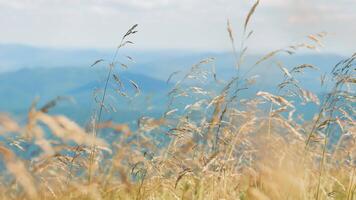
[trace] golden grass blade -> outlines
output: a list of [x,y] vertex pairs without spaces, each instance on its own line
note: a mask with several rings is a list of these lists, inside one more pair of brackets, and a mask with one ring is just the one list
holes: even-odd
[[260,59],[254,64],[255,66],[258,65],[263,62],[274,56],[278,53],[282,51],[281,49],[277,50],[271,52],[267,54],[263,57]]
[[249,22],[251,17],[255,11],[259,3],[259,0],[257,0],[250,10],[245,20],[244,27],[244,32],[246,32],[247,26]]
[[0,113],[0,134],[2,134],[8,132],[18,132],[20,129],[20,127],[17,122],[12,119],[7,115],[2,113]]
[[258,189],[254,188],[250,188],[248,191],[248,199],[261,200],[272,200],[269,197]]
[[41,112],[38,112],[36,117],[37,119],[45,124],[51,129],[52,133],[53,133],[64,141],[73,141],[77,143],[78,144],[84,144],[89,146],[93,144],[97,146],[102,146],[107,148],[110,146],[105,141],[99,138],[95,138],[91,136],[91,135],[87,133],[74,122],[63,116],[51,116]]
[[25,191],[29,199],[38,199],[39,197],[37,193],[37,190],[35,186],[36,185],[34,180],[30,173],[28,171],[26,167],[23,162],[19,160],[13,152],[4,146],[0,144],[0,153],[5,161],[5,165],[7,169],[16,179],[20,184]]
[[280,96],[273,95],[267,92],[260,91],[255,95],[260,96],[280,106],[288,106],[292,108],[294,108],[293,104],[288,101],[284,98]]
[[227,22],[227,29],[229,36],[230,39],[233,44],[234,44],[234,40],[232,28],[229,19]]
[[98,129],[100,129],[109,128],[114,130],[118,132],[122,132],[123,134],[127,136],[131,135],[131,131],[129,126],[126,124],[115,124],[111,121],[106,121],[108,122],[103,122],[97,125]]

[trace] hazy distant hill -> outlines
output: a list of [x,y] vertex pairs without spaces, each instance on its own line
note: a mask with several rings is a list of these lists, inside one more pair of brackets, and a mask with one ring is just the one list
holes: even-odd
[[[77,49],[63,49],[39,48],[29,46],[17,45],[0,45],[0,110],[21,115],[25,113],[35,97],[40,97],[39,105],[58,96],[70,96],[74,99],[74,103],[61,103],[57,109],[58,113],[63,113],[84,122],[88,117],[95,106],[93,91],[102,88],[106,73],[106,67],[103,63],[91,68],[90,66],[96,59],[103,59],[110,60],[113,51],[107,50]],[[129,65],[129,69],[119,73],[127,89],[133,98],[129,100],[121,97],[112,90],[108,102],[113,104],[120,112],[114,116],[123,121],[133,120],[142,114],[148,107],[153,114],[158,115],[165,109],[166,94],[171,86],[166,84],[167,77],[174,71],[183,71],[173,78],[172,82],[183,76],[184,72],[187,72],[192,65],[207,57],[214,57],[218,80],[227,80],[237,72],[234,66],[234,57],[229,53],[166,51],[142,51],[122,50],[119,61]],[[281,55],[255,68],[249,75],[260,75],[254,89],[249,90],[250,93],[260,90],[272,91],[283,78],[283,73],[275,64],[279,62],[289,69],[297,65],[305,63],[315,65],[319,70],[310,70],[300,77],[301,84],[318,93],[322,94],[323,90],[320,86],[320,74],[329,73],[334,65],[341,60],[342,56],[322,54],[298,54],[294,56]],[[246,64],[241,72],[246,72],[262,55],[251,55],[246,58]],[[141,87],[142,95],[135,97],[129,79],[134,81]],[[128,60],[126,55],[134,58],[135,62]],[[213,65],[207,65],[205,69],[210,70]],[[118,86],[113,83],[110,88],[114,89]]]
[[[203,52],[175,50],[133,50],[136,48],[130,48],[121,50],[119,60],[123,63],[130,65],[130,72],[137,73],[164,80],[168,77],[171,72],[179,70],[187,70],[192,65],[205,58],[212,57],[216,59],[217,70],[221,76],[225,77],[232,73],[234,69],[234,56],[229,52]],[[9,44],[0,44],[0,72],[9,71],[14,71],[22,68],[53,67],[89,67],[95,60],[102,59],[111,60],[114,50],[102,49],[66,49],[44,48],[30,46]],[[286,65],[291,66],[303,63],[313,64],[319,67],[322,71],[329,72],[332,66],[344,57],[332,54],[314,53],[315,54],[298,54],[291,56],[284,55],[278,56],[278,60],[283,61]],[[264,55],[249,54],[246,59],[246,68]],[[258,68],[259,73],[272,70],[262,66]],[[127,54],[136,61],[133,63],[126,59]]]
[[[46,102],[59,96],[65,96],[70,97],[75,101],[71,102],[63,102],[59,104],[58,111],[66,114],[79,120],[86,120],[82,117],[90,115],[90,111],[96,106],[93,93],[96,89],[100,89],[104,86],[104,81],[107,71],[104,69],[100,69],[76,67],[66,67],[64,68],[42,68],[22,69],[17,71],[4,73],[0,73],[0,91],[1,97],[0,106],[0,110],[21,115],[25,113],[36,97],[40,97],[39,105],[43,105]],[[113,81],[111,81],[109,97],[107,101],[115,106],[117,110],[124,110],[126,117],[130,115],[130,111],[134,114],[135,110],[145,108],[149,105],[155,102],[147,102],[147,98],[151,97],[151,101],[155,101],[154,96],[164,96],[168,90],[168,85],[163,81],[148,77],[144,75],[127,72],[123,72],[119,74],[125,87],[125,92],[132,98],[124,98],[114,91],[119,86]],[[139,85],[141,92],[136,98],[134,89],[129,80],[133,81]],[[126,107],[131,103],[132,106]]]

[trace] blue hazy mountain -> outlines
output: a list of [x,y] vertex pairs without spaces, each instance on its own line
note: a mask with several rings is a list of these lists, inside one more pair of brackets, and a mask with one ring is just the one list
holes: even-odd
[[[46,68],[39,67],[34,68],[26,68],[10,72],[5,72],[0,74],[0,92],[1,96],[0,105],[1,112],[8,112],[20,116],[26,114],[31,104],[37,99],[39,107],[47,102],[59,96],[64,97],[69,97],[70,101],[66,101],[60,102],[54,111],[62,114],[67,114],[77,120],[84,122],[96,106],[94,91],[98,90],[98,97],[101,95],[100,90],[104,85],[105,77],[107,74],[107,69],[101,69],[78,67]],[[137,110],[144,110],[149,106],[157,101],[154,97],[158,95],[166,94],[169,86],[166,82],[149,77],[144,75],[127,72],[115,72],[120,78],[124,87],[121,91],[125,92],[129,97],[122,97],[115,89],[119,89],[119,85],[111,79],[109,86],[108,106],[113,106],[116,110],[124,112],[126,118],[121,120],[133,119],[137,118]],[[136,88],[130,81],[138,85],[141,92],[140,95],[136,95]],[[130,115],[133,115],[131,119]]]
[[[0,111],[9,112],[19,116],[24,115],[33,101],[38,97],[40,106],[58,96],[69,96],[74,100],[70,102],[62,102],[52,111],[68,115],[82,122],[86,121],[96,106],[94,91],[99,90],[103,87],[107,71],[107,64],[102,62],[93,67],[89,67],[97,59],[111,60],[113,50],[75,49],[63,49],[41,48],[36,47],[10,44],[11,45],[0,45]],[[136,51],[123,49],[120,53],[119,60],[122,64],[128,65],[128,70],[121,70],[119,64],[117,71],[130,98],[122,98],[115,90],[118,85],[111,81],[108,103],[116,107],[117,113],[113,115],[117,120],[122,121],[134,120],[148,110],[154,115],[158,115],[162,113],[165,107],[167,93],[172,86],[166,83],[166,79],[172,72],[182,71],[172,79],[172,83],[180,78],[195,64],[206,58],[215,58],[216,75],[219,80],[227,80],[236,74],[233,54],[226,52],[217,53],[213,52],[165,51],[161,50],[151,51]],[[320,86],[320,75],[330,72],[334,65],[344,57],[336,55],[320,54],[303,54],[291,56],[280,55],[254,68],[246,77],[260,75],[256,84],[246,95],[252,94],[259,90],[273,91],[283,79],[283,73],[275,64],[279,62],[289,69],[300,64],[311,64],[319,68],[319,70],[309,70],[298,78],[303,86],[319,94],[325,92]],[[241,71],[243,75],[263,55],[251,55],[246,57]],[[135,89],[129,80],[131,80],[138,84],[142,92],[140,96],[135,96]],[[213,64],[204,66],[207,70],[211,70]],[[127,55],[134,60],[128,59]],[[211,88],[215,87],[213,82]]]
[[[201,60],[207,58],[215,58],[217,69],[220,75],[224,77],[230,75],[234,70],[234,56],[229,52],[211,52],[207,51],[203,52],[176,50],[133,50],[133,47],[128,49],[122,49],[119,53],[119,60],[125,64],[130,64],[130,72],[135,73],[144,74],[148,76],[164,80],[174,71],[181,70],[187,70],[192,65],[197,63]],[[23,45],[7,44],[0,44],[0,72],[13,71],[23,68],[35,68],[40,67],[44,68],[57,67],[88,67],[96,60],[102,59],[111,60],[115,49],[68,49],[37,47]],[[305,63],[316,65],[323,72],[329,72],[332,66],[344,57],[334,54],[310,53],[308,54],[298,54],[291,56],[283,54],[272,59],[272,61],[280,61],[290,67],[300,64]],[[246,57],[244,67],[248,68],[255,62],[266,54],[250,54]],[[275,71],[275,66],[271,69],[269,64],[264,64],[264,66],[260,66],[256,70],[260,72]],[[136,62],[132,63],[125,56],[131,56]]]

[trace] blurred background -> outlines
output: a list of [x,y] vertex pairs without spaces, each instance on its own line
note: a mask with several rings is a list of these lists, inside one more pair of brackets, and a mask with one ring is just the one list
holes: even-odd
[[[215,58],[214,65],[219,80],[227,80],[235,73],[234,60],[226,23],[230,20],[237,48],[242,40],[244,18],[255,1],[241,0],[102,0],[0,0],[0,22],[1,26],[0,37],[0,111],[14,114],[19,118],[23,118],[32,102],[37,98],[40,105],[59,96],[68,96],[72,100],[61,103],[53,112],[63,113],[81,123],[85,123],[95,107],[94,92],[103,86],[108,65],[103,63],[90,67],[97,59],[110,60],[123,35],[134,24],[139,24],[138,31],[130,40],[135,43],[120,50],[119,60],[123,65],[117,67],[118,72],[126,83],[133,79],[140,87],[142,93],[138,96],[131,94],[130,98],[112,97],[116,109],[108,118],[126,122],[134,120],[143,115],[158,115],[166,109],[162,103],[167,101],[166,96],[174,83],[194,64],[205,58]],[[245,44],[248,48],[246,62],[242,70],[247,70],[251,64],[267,53],[308,39],[308,35],[327,31],[327,35],[315,50],[302,50],[293,56],[281,55],[259,67],[251,76],[258,75],[257,89],[268,91],[275,87],[283,77],[280,69],[274,65],[276,61],[281,62],[290,67],[304,63],[312,64],[318,67],[319,71],[306,74],[302,82],[317,93],[322,93],[324,89],[320,85],[320,76],[331,71],[332,67],[341,59],[351,55],[355,49],[356,39],[355,34],[356,4],[355,0],[287,0],[261,0],[248,28],[254,33]],[[181,71],[168,84],[166,80],[175,71]],[[133,94],[133,88],[127,88],[128,92]]]

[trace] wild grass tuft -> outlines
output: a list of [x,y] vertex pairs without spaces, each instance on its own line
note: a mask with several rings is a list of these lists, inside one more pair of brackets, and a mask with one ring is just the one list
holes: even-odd
[[[133,129],[125,124],[119,124],[112,121],[101,121],[105,110],[109,110],[107,99],[111,81],[115,86],[115,91],[124,98],[128,98],[131,94],[126,94],[117,67],[128,68],[118,58],[119,50],[129,44],[134,44],[127,38],[137,32],[137,24],[129,29],[122,39],[110,61],[100,59],[94,62],[92,68],[105,63],[109,69],[102,90],[96,93],[98,107],[87,128],[83,128],[65,116],[51,115],[47,112],[64,98],[58,98],[37,109],[36,102],[31,106],[26,124],[20,124],[8,114],[0,114],[0,134],[3,139],[0,145],[1,168],[0,199],[183,199],[237,199],[246,200],[327,199],[356,200],[356,132],[354,108],[355,102],[354,92],[356,59],[356,53],[335,65],[329,75],[323,75],[322,84],[330,84],[330,92],[324,96],[318,96],[300,85],[300,76],[310,70],[318,70],[315,66],[309,64],[287,67],[281,62],[276,62],[275,66],[281,70],[283,81],[276,86],[277,90],[276,95],[266,91],[260,91],[246,99],[241,94],[252,87],[257,78],[250,73],[280,53],[293,54],[301,48],[314,49],[322,44],[325,33],[319,33],[307,36],[307,41],[269,52],[249,66],[244,61],[244,56],[248,53],[246,43],[253,33],[248,26],[258,5],[258,0],[248,13],[243,28],[243,36],[239,52],[236,51],[234,32],[228,21],[227,28],[236,64],[230,68],[236,71],[235,76],[230,80],[225,81],[217,78],[214,58],[207,58],[194,65],[174,85],[168,95],[169,99],[166,112],[160,118],[144,117],[137,120],[137,128]],[[300,103],[314,103],[320,109],[310,121],[296,115]],[[104,129],[121,135],[114,141],[105,141],[100,133]],[[41,152],[27,158],[21,158],[21,153],[34,146]],[[134,81],[129,81],[138,96],[141,91],[140,86]],[[173,72],[166,81],[171,83],[181,72]],[[211,82],[220,90],[209,89]],[[52,137],[46,137],[48,132]],[[132,61],[130,56],[125,57]]]

